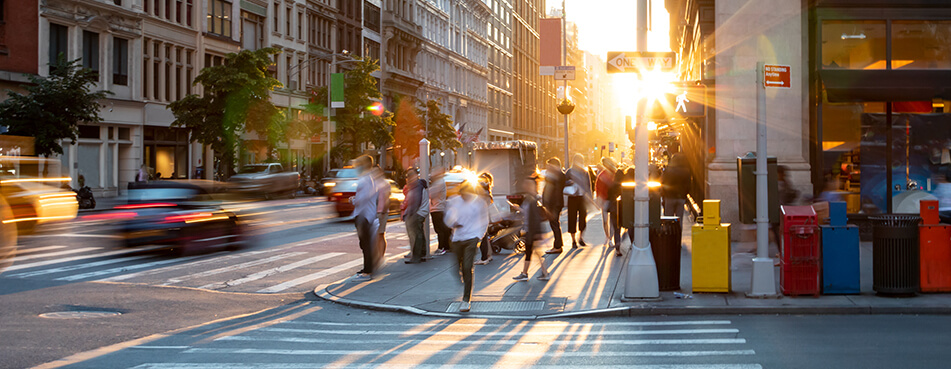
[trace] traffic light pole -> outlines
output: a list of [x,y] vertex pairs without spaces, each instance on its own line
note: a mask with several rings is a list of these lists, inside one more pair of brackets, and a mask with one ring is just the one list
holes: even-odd
[[[639,97],[636,114],[635,135],[635,189],[634,238],[629,257],[622,300],[628,301],[647,300],[660,300],[659,287],[656,265],[650,248],[648,231],[649,221],[648,211],[649,193],[648,183],[649,179],[649,151],[647,106],[648,100],[643,97]],[[636,33],[637,51],[642,52],[647,51],[648,13],[647,0],[637,0],[636,14],[637,26]],[[643,96],[643,86],[639,86],[642,91],[641,96]]]
[[[569,138],[569,114],[564,114],[564,157],[565,159],[563,164],[565,168],[570,167]],[[562,5],[562,22],[563,30],[562,28],[563,42],[563,54],[562,52],[563,60],[562,65],[567,67],[567,56],[568,52],[567,43],[567,25],[565,6],[565,1],[563,0]],[[569,97],[568,86],[568,80],[566,79],[563,84],[565,99],[567,101]]]

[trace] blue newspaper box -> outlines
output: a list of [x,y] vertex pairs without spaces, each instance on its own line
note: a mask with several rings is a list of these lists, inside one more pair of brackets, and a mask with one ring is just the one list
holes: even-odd
[[822,240],[821,244],[822,294],[860,294],[859,239],[858,227],[853,225],[847,226],[820,226]]

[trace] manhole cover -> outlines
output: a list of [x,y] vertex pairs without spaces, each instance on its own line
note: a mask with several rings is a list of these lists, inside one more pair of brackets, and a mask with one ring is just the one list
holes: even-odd
[[43,318],[58,319],[76,319],[109,317],[121,315],[119,312],[107,311],[66,311],[64,312],[57,312],[45,313],[38,315]]
[[[546,301],[473,301],[471,304],[471,312],[493,313],[502,312],[537,311],[546,309]],[[458,312],[461,302],[453,302],[448,307],[447,312]]]

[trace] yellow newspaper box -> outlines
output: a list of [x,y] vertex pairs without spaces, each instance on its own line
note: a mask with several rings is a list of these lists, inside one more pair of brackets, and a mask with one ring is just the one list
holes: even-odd
[[703,200],[703,205],[702,203],[703,211],[702,216],[703,224],[708,225],[719,225],[721,220],[720,213],[720,200]]
[[705,224],[703,225],[693,225],[692,230],[692,292],[728,293],[731,291],[731,279],[730,224]]

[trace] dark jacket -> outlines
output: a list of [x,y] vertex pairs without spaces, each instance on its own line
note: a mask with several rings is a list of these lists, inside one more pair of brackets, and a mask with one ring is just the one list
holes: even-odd
[[564,173],[559,170],[551,171],[546,169],[545,180],[545,185],[541,203],[548,209],[553,212],[560,211],[564,206],[564,197],[563,193],[566,182],[566,177]]
[[541,224],[543,221],[547,221],[543,215],[537,198],[535,195],[525,194],[522,204],[522,210],[524,213],[525,221],[524,226],[525,236],[524,238],[525,242],[533,242],[541,233]]
[[669,166],[663,173],[661,178],[662,188],[662,196],[666,198],[671,198],[684,199],[689,192],[691,185],[691,174],[688,168],[681,166]]

